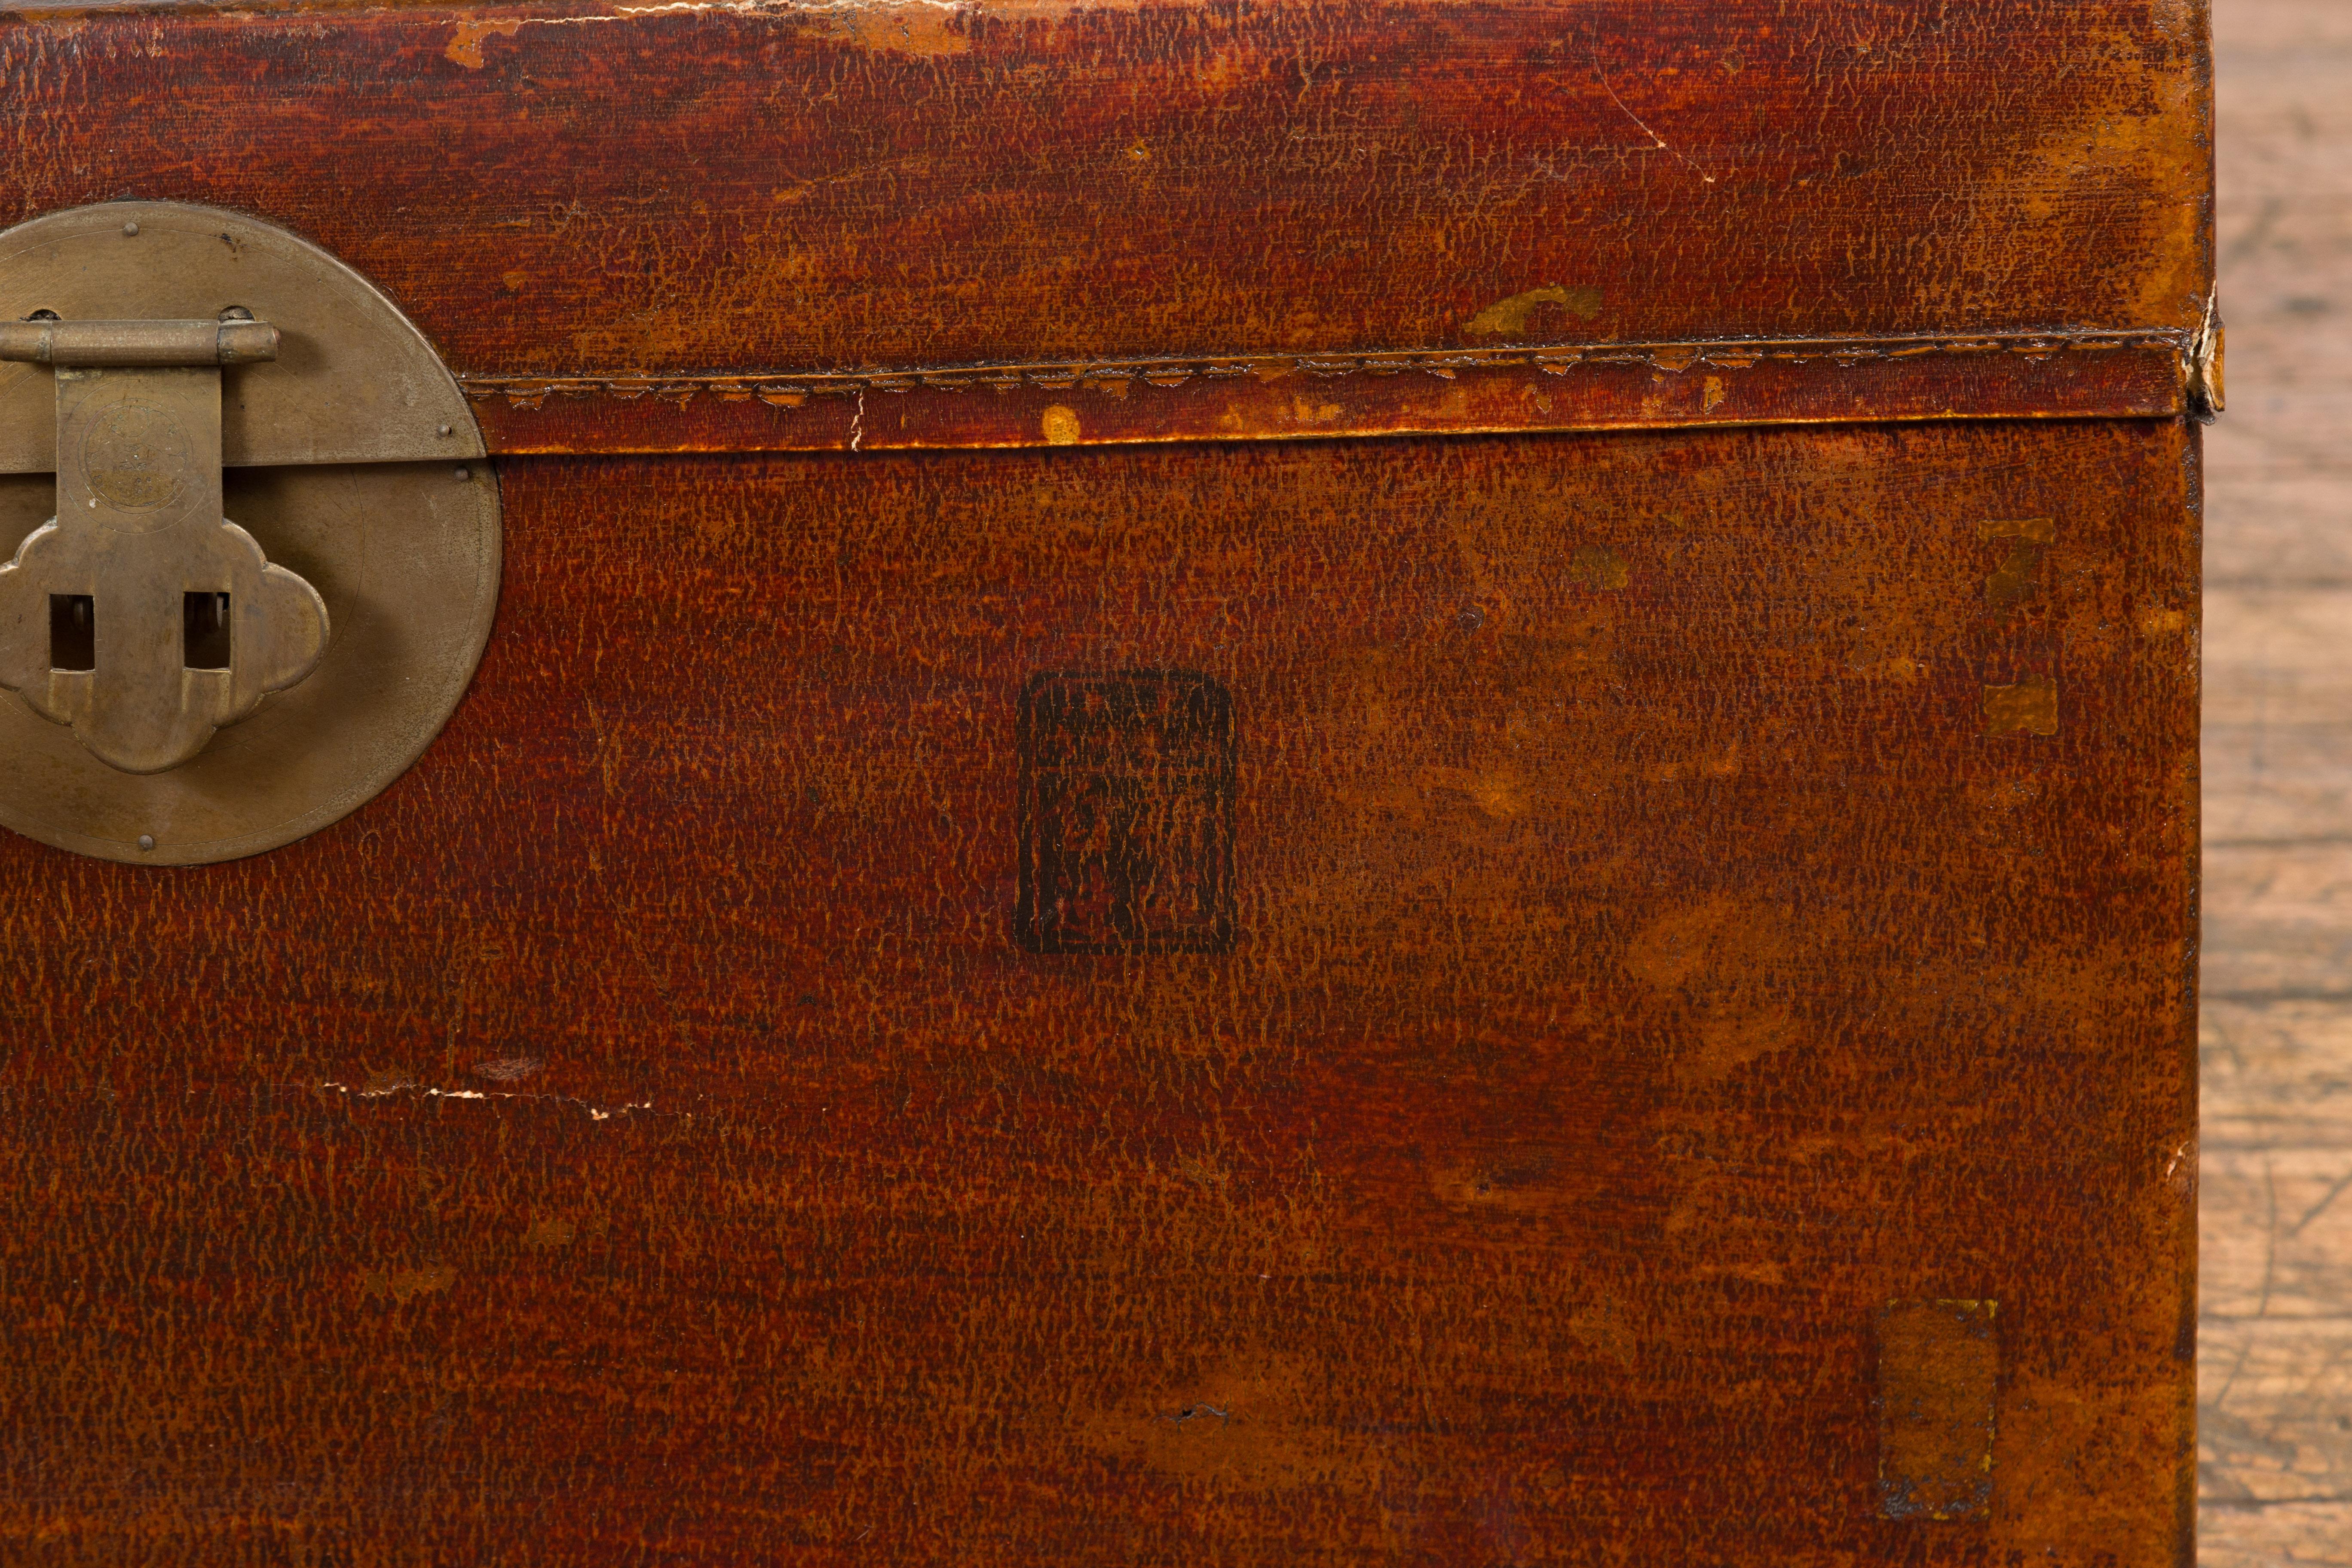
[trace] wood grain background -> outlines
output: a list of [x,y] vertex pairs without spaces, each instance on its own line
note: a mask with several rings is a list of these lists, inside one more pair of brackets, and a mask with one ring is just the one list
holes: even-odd
[[2219,0],[2215,11],[2220,108],[2221,295],[2230,323],[2233,409],[2208,436],[2203,1268],[2200,1386],[2201,1551],[2209,1568],[2352,1563],[2352,463],[2344,445],[2352,403],[2352,11],[2336,0]]

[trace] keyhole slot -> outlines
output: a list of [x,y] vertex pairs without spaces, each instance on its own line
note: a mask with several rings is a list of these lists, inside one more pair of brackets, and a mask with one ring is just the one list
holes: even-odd
[[94,597],[89,595],[50,595],[49,599],[50,621],[50,662],[52,669],[63,671],[89,671],[95,669]]
[[184,595],[184,666],[189,669],[226,670],[231,667],[231,595],[225,592],[188,592]]

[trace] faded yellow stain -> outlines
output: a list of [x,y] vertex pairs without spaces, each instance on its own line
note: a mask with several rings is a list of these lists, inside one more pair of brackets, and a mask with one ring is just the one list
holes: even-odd
[[[1719,1174],[1698,1177],[1677,1198],[1660,1226],[1664,1235],[1689,1261],[1688,1266],[1698,1278],[1733,1279],[1771,1287],[1785,1286],[1787,1269],[1773,1257],[1756,1257],[1751,1249],[1759,1239],[1751,1200],[1736,1179]],[[1741,1244],[1736,1251],[1725,1245],[1735,1238]],[[1738,1251],[1749,1252],[1745,1259],[1738,1258]]]
[[1661,913],[1634,934],[1622,962],[1634,977],[1663,991],[1681,991],[1695,984],[1706,984],[1718,976],[1741,977],[1757,968],[1759,961],[1780,957],[1782,942],[1775,917],[1729,898],[1717,897]]
[[2020,541],[2011,550],[2002,565],[1984,581],[1987,602],[1997,609],[2008,609],[2032,595],[2035,586],[2035,577],[2043,548],[2030,542]]
[[962,27],[962,10],[919,2],[908,5],[864,5],[845,6],[831,13],[832,20],[840,32],[864,49],[931,58],[970,52],[970,34]]
[[1178,1159],[1173,1168],[1175,1173],[1180,1179],[1195,1186],[1205,1188],[1219,1188],[1226,1186],[1231,1182],[1231,1173],[1223,1164],[1200,1155],[1186,1155]]
[[[1106,1457],[1181,1480],[1250,1492],[1285,1492],[1310,1487],[1361,1495],[1376,1489],[1387,1466],[1386,1439],[1368,1434],[1331,1401],[1339,1369],[1288,1355],[1244,1352],[1214,1363],[1195,1378],[1129,1399],[1122,1406],[1081,1416],[1076,1427],[1080,1443]],[[1455,1401],[1434,1394],[1431,1419],[1451,1417]]]
[[1985,813],[2011,813],[2018,810],[2042,796],[2044,792],[2042,782],[2032,779],[2012,779],[1979,786],[1969,786],[1963,791],[1963,797],[1974,810]]
[[1293,410],[1294,418],[1301,424],[1328,424],[1339,419],[1342,412],[1340,405],[1335,403],[1316,403],[1303,396],[1294,398]]
[[1525,781],[1511,772],[1491,772],[1475,775],[1469,783],[1467,792],[1480,811],[1490,818],[1509,820],[1525,815],[1528,808],[1528,792]]
[[1598,289],[1585,287],[1570,288],[1554,285],[1515,295],[1491,304],[1473,316],[1464,330],[1471,335],[1496,336],[1523,333],[1533,313],[1546,307],[1558,306],[1580,321],[1591,321],[1600,313],[1603,298]]
[[1969,810],[1958,826],[1978,843],[2015,853],[2039,836],[2036,815],[2028,811],[2044,792],[2039,780],[2013,779],[1964,788],[1962,797]]
[[558,1218],[543,1218],[534,1222],[523,1236],[523,1245],[537,1248],[551,1249],[568,1246],[575,1237],[576,1230],[572,1221]]
[[2016,541],[2000,568],[1986,579],[1985,591],[1988,603],[2000,611],[2012,607],[2034,592],[2036,573],[2045,550],[2054,541],[2054,521],[2047,517],[1979,523],[1979,537],[1989,542],[2004,539]]
[[481,69],[484,66],[484,43],[490,36],[516,37],[523,24],[522,17],[484,21],[465,21],[456,24],[451,40],[445,50],[446,58],[467,69]]
[[1561,1321],[1560,1327],[1570,1339],[1622,1368],[1630,1369],[1638,1362],[1640,1345],[1619,1308],[1603,1303],[1572,1313]]
[[1661,763],[1643,769],[1642,776],[1649,782],[1675,782],[1690,778],[1720,779],[1738,776],[1741,770],[1739,750],[1736,742],[1727,742],[1721,745],[1702,751],[1692,757]]
[[[928,58],[967,53],[971,41],[963,26],[963,10],[918,0],[910,4],[862,5],[842,7],[824,16],[836,35],[866,50]],[[490,36],[516,37],[526,20],[567,26],[619,23],[676,10],[675,5],[657,4],[615,6],[609,14],[570,17],[522,18],[459,22],[445,51],[446,58],[468,69],[481,69],[485,64],[484,44]],[[1007,8],[1056,18],[1069,9],[1066,5],[1034,3]]]
[[1675,1079],[1691,1086],[1716,1083],[1744,1065],[1803,1044],[1806,1026],[1786,996],[1784,976],[1795,958],[1791,922],[1784,910],[1719,897],[1663,912],[1634,933],[1622,962],[1633,977],[1678,999],[1688,1008],[1688,1032],[1676,1040],[1667,1067]]
[[[2177,1551],[2170,1510],[2146,1507],[2147,1434],[2181,1429],[2172,1381],[2162,1377],[2088,1379],[2068,1368],[2053,1376],[2017,1364],[1996,1387],[1998,1487],[2011,1496],[2042,1498],[2044,1538],[2056,1543],[2046,1561],[2156,1563],[2172,1560]],[[2138,1334],[2156,1331],[2151,1314],[2124,1321]]]
[[1703,387],[1702,413],[1711,413],[1726,401],[1727,392],[1724,378],[1717,376],[1704,377]]
[[2014,734],[2055,735],[2059,727],[2058,694],[2055,680],[2049,677],[2032,676],[2011,685],[1986,685],[1983,689],[1984,727],[1989,735]]
[[1801,1023],[1786,1006],[1766,1005],[1751,1008],[1734,1005],[1712,1011],[1698,1020],[1698,1048],[1676,1058],[1675,1076],[1685,1081],[1702,1083],[1717,1079],[1748,1062],[1788,1048],[1801,1037]]
[[422,1268],[391,1270],[373,1270],[362,1274],[361,1282],[363,1296],[386,1295],[402,1306],[420,1295],[445,1292],[451,1289],[457,1276],[455,1268],[443,1264]]
[[2180,631],[2188,623],[2188,616],[2183,610],[2151,606],[2138,611],[2137,623],[2143,635],[2158,636]]
[[1613,591],[1624,589],[1630,581],[1630,567],[1622,556],[1614,551],[1601,546],[1582,546],[1572,552],[1568,569],[1570,577],[1585,587],[1598,591]]
[[1530,792],[1527,779],[1512,770],[1482,771],[1440,766],[1422,770],[1417,782],[1424,793],[1431,795],[1450,795],[1467,798],[1481,815],[1492,820],[1508,822],[1525,815],[1530,807]]
[[1950,249],[1947,263],[1911,271],[1912,307],[1924,319],[1979,319],[2014,301],[2020,257],[2085,258],[2069,264],[2081,276],[2065,285],[2082,293],[2081,310],[2093,316],[2193,331],[2202,319],[2210,281],[2209,253],[2203,238],[2210,188],[2210,129],[2200,98],[2210,78],[2184,48],[2157,47],[2141,23],[2126,47],[2099,46],[2100,70],[2054,113],[2028,120],[2047,129],[1970,184],[1969,200],[1976,220]]
[[520,292],[529,281],[528,274],[520,270],[510,270],[501,275],[501,282],[509,292]]
[[1044,410],[1041,424],[1044,438],[1053,446],[1076,444],[1080,438],[1080,423],[1076,413],[1070,406],[1056,404]]
[[1542,1214],[1559,1206],[1570,1197],[1556,1179],[1563,1161],[1561,1152],[1544,1144],[1490,1149],[1465,1161],[1432,1170],[1430,1188],[1440,1202],[1457,1209],[1492,1209],[1509,1213]]
[[1692,1184],[1679,1195],[1660,1226],[1669,1237],[1679,1236],[1693,1230],[1704,1228],[1711,1217],[1719,1178],[1703,1178]]

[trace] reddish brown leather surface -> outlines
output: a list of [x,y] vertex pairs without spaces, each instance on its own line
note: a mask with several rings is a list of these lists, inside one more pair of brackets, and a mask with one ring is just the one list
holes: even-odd
[[300,231],[378,281],[465,374],[521,376],[872,369],[1164,355],[1331,353],[1717,338],[2198,328],[2208,308],[2210,159],[2202,0],[1603,0],[1583,5],[1316,3],[1128,6],[684,5],[43,13],[0,26],[0,155],[12,172],[0,209],[6,220],[126,194],[233,206]]
[[[0,23],[2,219],[128,194],[231,206],[302,231],[380,283],[480,395],[508,500],[506,599],[475,693],[414,772],[336,827],[255,860],[161,873],[0,844],[0,1558],[52,1563],[1712,1563],[2138,1568],[2189,1557],[2198,463],[2179,358],[2210,306],[2204,8],[2193,0],[1366,4],[48,10]],[[1143,737],[1086,730],[1178,690],[1218,718]]]
[[[506,598],[477,690],[425,759],[375,804],[306,842],[242,863],[156,874],[0,839],[0,1169],[14,1221],[0,1231],[0,1541],[18,1562],[2171,1563],[2189,1548],[2197,548],[2194,432],[2174,421],[2060,423],[780,458],[545,459],[509,464]],[[1235,938],[1228,954],[1029,955],[1014,945],[1018,692],[1036,671],[1198,670],[1234,696]],[[1890,1299],[1998,1300],[1998,1409],[1990,1518],[1941,1524],[1879,1519],[1874,1327]],[[2054,683],[2055,732],[1989,730],[2037,679]]]

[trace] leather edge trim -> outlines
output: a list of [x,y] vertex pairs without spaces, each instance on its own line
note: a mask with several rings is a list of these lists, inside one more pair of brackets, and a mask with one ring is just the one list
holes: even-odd
[[2175,331],[2126,331],[1570,345],[1519,349],[1136,359],[803,374],[727,373],[674,375],[460,375],[493,452],[505,455],[956,448],[1986,418],[2173,417],[2188,411],[2191,345]]

